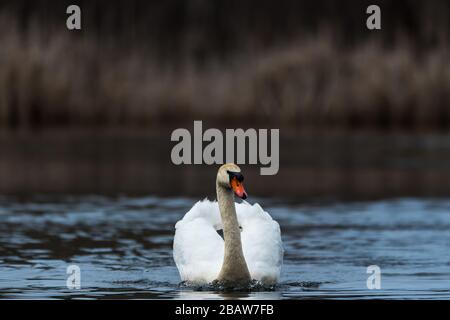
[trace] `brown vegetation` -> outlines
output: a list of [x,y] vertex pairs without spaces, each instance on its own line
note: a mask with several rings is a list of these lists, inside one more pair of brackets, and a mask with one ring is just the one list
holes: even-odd
[[4,12],[0,17],[0,128],[62,126],[140,126],[175,123],[186,120],[200,119],[221,122],[232,119],[246,123],[268,123],[289,127],[313,126],[395,128],[448,128],[450,121],[450,51],[445,40],[419,51],[409,37],[397,35],[392,45],[388,45],[376,36],[370,36],[351,45],[343,45],[329,28],[310,35],[292,35],[288,41],[267,47],[247,45],[228,54],[226,59],[207,59],[200,63],[189,54],[166,62],[138,42],[123,47],[120,41],[102,40],[93,35],[71,33],[63,28],[39,28],[41,22],[31,20],[26,28],[21,28],[13,13]]

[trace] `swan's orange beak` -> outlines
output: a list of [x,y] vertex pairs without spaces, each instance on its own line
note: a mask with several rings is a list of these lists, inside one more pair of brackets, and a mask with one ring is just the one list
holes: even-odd
[[243,182],[237,181],[239,180],[235,177],[231,179],[231,186],[233,190],[236,195],[237,196],[242,199],[246,199],[247,198],[247,194],[242,183]]

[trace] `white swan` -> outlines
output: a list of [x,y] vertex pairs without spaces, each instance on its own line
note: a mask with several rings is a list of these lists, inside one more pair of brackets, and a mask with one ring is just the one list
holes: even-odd
[[[217,203],[206,200],[197,202],[174,227],[176,228],[173,247],[173,256],[182,280],[196,284],[205,284],[216,280],[228,286],[236,286],[247,285],[252,280],[256,280],[264,284],[273,285],[278,281],[283,257],[283,251],[279,224],[275,221],[257,204],[251,205],[246,202],[235,204],[233,192],[244,200],[247,196],[242,183],[243,178],[240,168],[234,164],[225,164],[219,168],[216,181]],[[217,233],[219,229],[223,229],[223,238]]]

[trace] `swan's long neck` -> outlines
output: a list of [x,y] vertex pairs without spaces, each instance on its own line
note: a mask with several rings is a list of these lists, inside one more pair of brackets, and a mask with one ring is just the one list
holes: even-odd
[[235,209],[234,198],[232,191],[218,184],[216,185],[218,202],[223,226],[224,246],[224,258],[221,270],[218,277],[219,281],[232,285],[248,283],[251,279],[249,271],[243,254],[240,230]]

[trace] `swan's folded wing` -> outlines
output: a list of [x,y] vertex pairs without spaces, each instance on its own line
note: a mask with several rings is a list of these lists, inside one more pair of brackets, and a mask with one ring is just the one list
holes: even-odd
[[283,256],[283,249],[279,224],[271,218],[269,214],[262,209],[258,204],[252,206],[248,204],[242,204],[237,207],[238,215],[242,228],[241,236],[244,254],[252,278],[267,283],[274,283],[278,282],[280,275]]
[[208,283],[216,279],[220,271],[223,259],[223,254],[224,246],[222,238],[219,236],[214,227],[210,222],[202,218],[197,218],[192,220],[184,222],[183,220],[177,223],[174,241],[173,255],[182,280],[194,283]]

